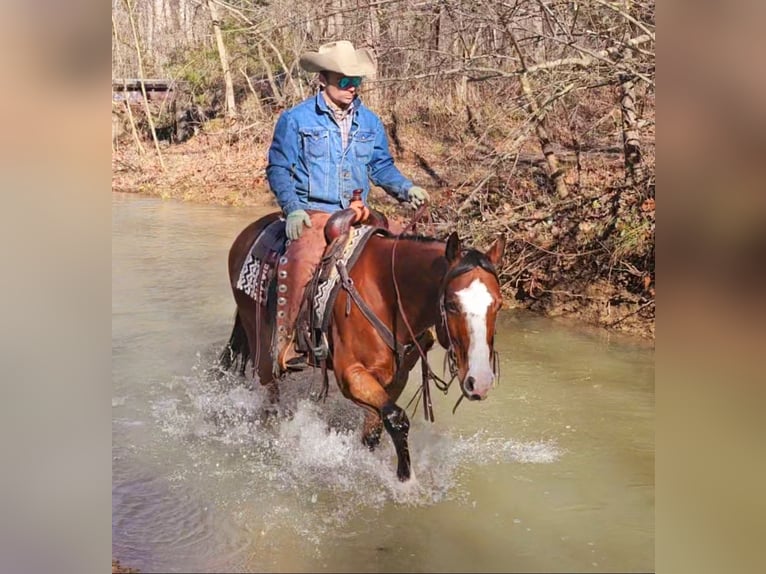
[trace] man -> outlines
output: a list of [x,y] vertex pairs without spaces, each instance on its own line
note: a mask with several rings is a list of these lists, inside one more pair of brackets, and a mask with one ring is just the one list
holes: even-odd
[[324,247],[322,228],[331,213],[349,206],[354,189],[362,189],[362,199],[366,202],[370,189],[370,181],[401,201],[409,201],[417,208],[429,199],[428,193],[403,176],[394,164],[384,127],[378,116],[361,103],[358,92],[364,77],[374,74],[376,67],[368,49],[357,49],[348,41],[342,40],[321,45],[317,52],[308,52],[301,56],[299,63],[304,70],[317,73],[321,89],[318,94],[282,113],[276,125],[268,157],[267,176],[270,187],[286,217],[286,233],[290,243],[285,261],[282,292],[287,294],[277,312],[279,351],[278,363],[283,370],[290,366],[294,325],[305,285],[311,277]]

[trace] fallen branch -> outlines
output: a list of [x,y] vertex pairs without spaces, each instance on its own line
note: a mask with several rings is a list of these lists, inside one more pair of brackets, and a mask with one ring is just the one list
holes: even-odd
[[613,327],[617,325],[626,319],[638,313],[648,306],[656,304],[654,300],[651,300],[646,303],[642,305],[637,309],[625,315],[619,319],[613,322],[605,324],[608,327]]

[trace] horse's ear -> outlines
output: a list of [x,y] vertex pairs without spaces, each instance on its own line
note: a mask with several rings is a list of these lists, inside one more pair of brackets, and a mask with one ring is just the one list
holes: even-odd
[[445,252],[445,256],[448,262],[448,263],[452,263],[459,255],[460,249],[460,240],[458,236],[457,232],[453,231],[450,235],[447,241]]
[[497,237],[495,241],[485,254],[492,264],[496,266],[501,261],[504,251],[506,241],[505,236],[502,234]]

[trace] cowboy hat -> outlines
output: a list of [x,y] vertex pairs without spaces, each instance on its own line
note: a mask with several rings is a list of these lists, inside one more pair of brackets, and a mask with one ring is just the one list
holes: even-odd
[[366,48],[355,49],[351,41],[341,40],[321,45],[317,52],[307,52],[301,56],[299,62],[301,67],[308,72],[330,71],[349,76],[368,76],[374,74],[376,67],[370,50]]

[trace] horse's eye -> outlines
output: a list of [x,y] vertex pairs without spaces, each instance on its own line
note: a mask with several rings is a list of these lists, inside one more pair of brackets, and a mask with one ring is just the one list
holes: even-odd
[[446,301],[445,304],[445,310],[450,313],[458,313],[459,311],[459,307],[456,302],[452,301]]

